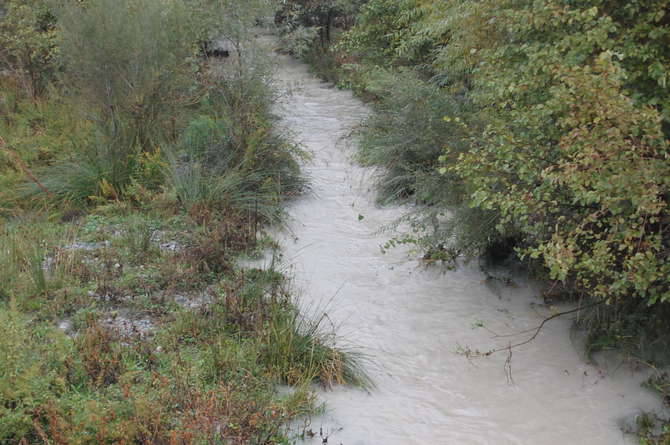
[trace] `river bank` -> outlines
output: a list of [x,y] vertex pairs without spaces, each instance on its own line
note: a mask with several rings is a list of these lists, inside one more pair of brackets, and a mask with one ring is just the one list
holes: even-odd
[[[226,23],[210,3],[146,1],[140,10],[134,2],[102,0],[64,5],[57,11],[38,1],[39,11],[21,1],[11,2],[7,17],[0,20],[0,41],[7,38],[6,30],[21,29],[34,38],[49,38],[48,51],[62,53],[69,79],[51,79],[42,71],[48,90],[28,92],[20,66],[0,76],[0,369],[0,443],[68,445],[98,443],[173,444],[286,444],[294,440],[286,424],[318,411],[310,384],[356,383],[360,376],[354,358],[335,348],[314,323],[302,318],[286,276],[277,270],[242,267],[239,262],[277,244],[265,234],[269,224],[282,222],[283,203],[303,190],[305,183],[297,161],[303,154],[287,135],[277,131],[270,107],[276,96],[267,67],[268,55],[253,46],[252,26],[261,10],[249,3],[245,22]],[[246,49],[239,57],[210,57],[197,45],[200,32],[234,33]],[[28,46],[36,41],[21,37],[15,41]],[[279,385],[292,385],[290,395],[280,391]],[[97,46],[113,49],[113,55],[96,51]],[[162,41],[157,29],[171,37]]]
[[329,442],[348,444],[413,444],[438,443],[553,444],[576,443],[601,444],[634,443],[634,438],[624,436],[620,428],[623,419],[633,417],[642,410],[658,410],[660,401],[650,392],[639,387],[645,375],[636,373],[626,366],[594,366],[586,363],[569,339],[570,320],[557,320],[547,325],[534,342],[514,350],[510,368],[506,368],[507,354],[469,360],[466,351],[485,351],[525,337],[494,338],[499,335],[521,332],[535,327],[556,309],[545,305],[533,284],[520,277],[513,277],[514,286],[491,286],[475,264],[463,264],[451,272],[429,267],[407,249],[399,248],[383,253],[381,248],[391,236],[378,231],[408,211],[400,206],[376,207],[372,170],[359,167],[352,160],[355,142],[349,135],[370,111],[350,92],[337,89],[311,75],[307,67],[287,56],[277,56],[277,82],[290,92],[279,109],[284,127],[294,133],[314,158],[303,167],[311,179],[312,193],[289,205],[290,229],[281,239],[287,262],[292,264],[296,284],[307,307],[325,308],[329,318],[342,334],[371,358],[370,375],[378,387],[370,392],[341,388],[320,395],[327,403],[328,415],[312,421],[311,430],[331,435]]

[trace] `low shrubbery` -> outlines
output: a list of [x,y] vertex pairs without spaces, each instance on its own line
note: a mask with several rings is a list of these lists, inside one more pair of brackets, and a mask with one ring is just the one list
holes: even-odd
[[[82,280],[78,287],[94,289],[84,298],[73,298],[78,285],[55,287],[46,294],[24,294],[35,308],[30,318],[13,303],[21,301],[15,288],[10,303],[5,301],[0,312],[1,329],[0,350],[5,358],[0,379],[1,419],[0,436],[3,440],[35,442],[46,439],[58,443],[86,443],[91,436],[100,441],[126,440],[152,443],[179,439],[177,443],[224,440],[236,443],[275,443],[285,437],[287,421],[314,411],[314,400],[305,386],[314,381],[328,386],[337,383],[367,384],[354,360],[335,348],[320,326],[298,315],[283,276],[274,271],[228,269],[225,277],[194,271],[182,280],[211,282],[209,290],[198,290],[184,307],[177,303],[169,286],[158,286],[148,301],[138,301],[140,288],[122,284],[138,270],[147,274],[162,261],[178,261],[188,255],[156,253],[137,266],[112,244],[105,254],[91,250],[79,253],[90,267],[105,267],[103,256],[112,257],[118,266],[103,279],[103,273],[92,274],[101,282],[92,287]],[[277,396],[274,384],[281,382],[297,385],[297,392],[287,396]],[[139,333],[137,320],[124,318],[130,315],[152,321],[150,331]],[[64,316],[74,324],[64,332],[53,325]],[[36,307],[37,300],[61,299],[61,307],[45,301]]]
[[[368,384],[354,356],[338,348],[330,328],[300,315],[285,278],[275,270],[244,270],[237,265],[239,256],[253,254],[273,245],[262,230],[267,224],[282,222],[282,201],[301,192],[307,186],[298,166],[305,153],[275,128],[271,107],[275,97],[265,56],[253,43],[252,29],[266,1],[259,0],[240,6],[239,2],[129,1],[41,2],[10,0],[5,17],[0,17],[0,339],[0,442],[17,443],[287,443],[292,434],[287,428],[292,421],[317,411],[310,384]],[[198,40],[216,38],[221,32],[237,49],[228,61],[207,60],[198,56]],[[277,385],[295,385],[290,394],[280,396]]]

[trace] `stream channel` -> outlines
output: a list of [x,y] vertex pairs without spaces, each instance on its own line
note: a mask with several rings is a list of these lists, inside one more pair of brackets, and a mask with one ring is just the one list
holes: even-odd
[[570,320],[559,319],[549,322],[534,341],[513,351],[510,374],[506,368],[507,352],[472,360],[457,352],[468,348],[484,351],[528,338],[528,333],[516,337],[495,338],[495,334],[515,333],[536,327],[551,311],[538,296],[538,288],[522,277],[515,277],[511,286],[491,284],[474,261],[451,271],[423,265],[418,254],[401,247],[383,253],[380,247],[393,235],[379,230],[404,214],[408,208],[375,206],[373,184],[375,171],[354,164],[355,142],[350,134],[370,110],[347,90],[340,90],[310,74],[307,66],[287,56],[275,55],[277,85],[284,94],[277,109],[283,129],[288,130],[314,157],[303,166],[311,182],[311,191],[288,205],[289,227],[277,235],[303,308],[309,314],[326,313],[344,340],[370,357],[364,366],[376,385],[370,392],[345,386],[318,392],[326,407],[326,414],[312,420],[310,428],[317,436],[304,442],[351,445],[470,444],[594,445],[635,444],[635,440],[621,432],[622,419],[633,417],[642,410],[659,410],[658,397],[639,386],[645,374],[633,371],[628,363],[588,364],[570,337]]

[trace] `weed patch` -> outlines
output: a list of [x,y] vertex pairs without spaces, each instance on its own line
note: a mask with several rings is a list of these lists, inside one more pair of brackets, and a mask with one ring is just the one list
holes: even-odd
[[[271,107],[276,97],[271,84],[271,67],[261,52],[254,49],[250,33],[261,2],[234,5],[239,15],[231,22],[221,9],[216,21],[208,7],[180,0],[150,1],[138,9],[133,1],[96,0],[63,4],[11,0],[0,22],[0,47],[0,264],[0,442],[28,444],[131,443],[174,444],[221,443],[286,444],[292,437],[286,426],[300,416],[308,416],[317,409],[308,384],[318,380],[325,385],[352,382],[345,353],[300,322],[294,302],[279,272],[239,269],[238,257],[257,254],[262,246],[274,243],[263,233],[266,224],[282,222],[284,202],[307,186],[298,166],[305,153],[275,127]],[[232,63],[204,61],[197,57],[198,35],[222,31],[244,46]],[[32,60],[20,57],[21,39],[39,54],[59,57]],[[298,385],[290,395],[281,395],[277,388],[284,381]],[[284,335],[298,337],[273,350]],[[311,347],[319,354],[299,351]]]

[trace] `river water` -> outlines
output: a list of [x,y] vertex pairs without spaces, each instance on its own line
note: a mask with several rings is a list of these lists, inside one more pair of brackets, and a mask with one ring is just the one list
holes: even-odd
[[343,386],[318,394],[327,406],[325,415],[312,420],[311,428],[317,436],[310,442],[349,445],[471,444],[604,445],[635,443],[621,433],[620,421],[645,409],[659,409],[659,400],[639,385],[643,375],[632,371],[630,365],[589,366],[569,338],[569,320],[555,320],[546,325],[535,341],[513,351],[511,370],[505,366],[507,353],[472,360],[457,352],[470,348],[484,351],[526,338],[529,334],[511,338],[494,336],[535,328],[550,311],[537,296],[537,290],[529,281],[517,278],[511,287],[488,282],[475,264],[463,265],[452,272],[423,265],[415,253],[401,247],[382,254],[381,246],[392,236],[378,230],[404,214],[406,207],[377,207],[374,202],[373,172],[352,162],[356,141],[349,136],[369,110],[348,91],[338,90],[312,76],[304,65],[287,56],[276,56],[276,84],[286,94],[277,109],[283,125],[314,157],[303,167],[311,179],[312,191],[289,205],[290,228],[279,235],[287,265],[291,264],[296,287],[307,312],[326,311],[342,337],[371,358],[365,367],[377,386],[369,392]]

